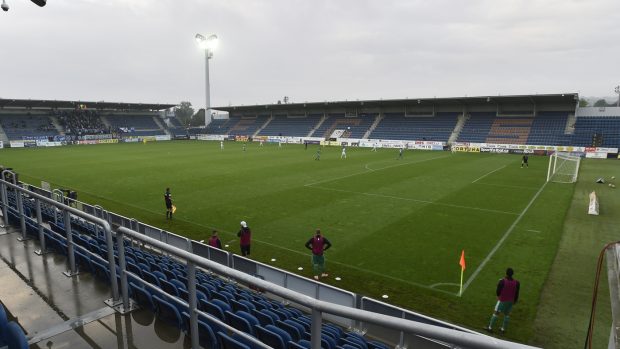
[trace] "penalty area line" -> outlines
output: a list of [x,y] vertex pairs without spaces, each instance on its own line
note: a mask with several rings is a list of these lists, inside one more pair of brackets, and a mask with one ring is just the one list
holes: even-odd
[[472,183],[475,183],[484,178],[492,174],[493,173],[498,171],[506,167],[508,165],[504,165],[494,170],[487,173],[473,181]]
[[463,287],[463,294],[469,286],[475,279],[497,251],[512,232],[528,210],[533,204],[538,197],[542,192],[548,182],[544,182],[540,188],[532,198],[528,204],[519,215],[512,224],[506,231],[490,252],[467,280]]
[[434,157],[426,159],[415,161],[397,164],[384,167],[377,169],[372,169],[367,166],[370,164],[366,164],[365,167],[368,170],[363,172],[358,172],[338,177],[330,178],[310,183],[304,184],[304,186],[311,186],[324,183],[338,180],[355,176],[359,175],[368,174],[369,172],[373,172],[401,166],[420,163],[428,161],[450,157],[451,156],[437,156],[439,157]]

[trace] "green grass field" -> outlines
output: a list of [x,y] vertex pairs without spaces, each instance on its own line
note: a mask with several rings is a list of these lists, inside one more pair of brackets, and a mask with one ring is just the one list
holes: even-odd
[[[575,185],[545,183],[548,157],[530,157],[530,168],[520,168],[520,156],[510,155],[407,151],[402,161],[397,159],[397,150],[348,149],[348,159],[341,161],[339,148],[325,148],[320,161],[313,160],[316,147],[266,145],[248,144],[247,152],[242,151],[241,144],[226,143],[226,150],[220,151],[218,142],[187,142],[124,144],[36,149],[7,149],[0,152],[0,164],[14,168],[24,181],[39,185],[42,179],[57,187],[75,189],[82,200],[196,240],[206,239],[215,227],[231,252],[239,251],[236,233],[240,220],[247,221],[253,232],[252,258],[310,277],[310,255],[303,245],[319,227],[334,245],[326,254],[330,277],[323,282],[376,298],[389,294],[388,302],[478,330],[487,322],[495,300],[495,285],[509,265],[522,284],[521,300],[513,313],[507,339],[547,345],[537,330],[536,321],[555,322],[553,315],[541,320],[537,315],[541,295],[558,250]],[[170,187],[178,210],[172,221],[166,221],[163,194],[166,187]],[[460,254],[464,248],[467,264],[464,293],[459,298]]]

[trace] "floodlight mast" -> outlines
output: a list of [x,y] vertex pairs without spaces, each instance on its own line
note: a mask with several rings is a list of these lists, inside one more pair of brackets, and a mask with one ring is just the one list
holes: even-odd
[[205,52],[205,126],[208,125],[211,114],[210,91],[209,64],[209,60],[213,57],[213,51],[217,45],[217,35],[213,34],[206,37],[199,33],[194,36],[200,48],[203,48]]
[[616,86],[614,91],[615,91],[616,95],[617,93],[618,95],[617,107],[620,107],[620,85]]

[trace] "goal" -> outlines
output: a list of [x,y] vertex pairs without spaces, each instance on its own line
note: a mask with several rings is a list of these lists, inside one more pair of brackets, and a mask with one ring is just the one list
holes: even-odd
[[578,156],[574,156],[567,153],[555,153],[550,156],[548,169],[547,180],[548,181],[560,183],[574,183],[577,179],[581,158]]

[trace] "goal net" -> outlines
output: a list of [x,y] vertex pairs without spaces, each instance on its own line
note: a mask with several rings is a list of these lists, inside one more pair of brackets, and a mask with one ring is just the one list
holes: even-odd
[[577,180],[581,157],[575,156],[565,153],[555,153],[550,157],[548,170],[547,181],[550,181],[560,183],[573,183]]

